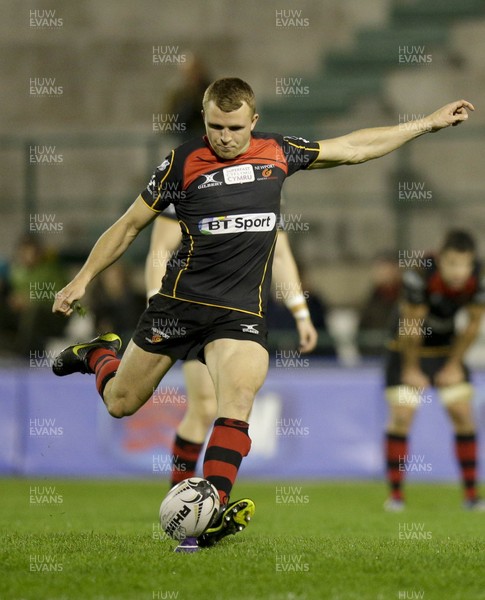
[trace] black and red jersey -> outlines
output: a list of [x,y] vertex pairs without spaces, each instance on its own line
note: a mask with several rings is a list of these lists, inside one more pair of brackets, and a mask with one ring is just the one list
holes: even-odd
[[233,159],[223,160],[212,149],[206,137],[192,140],[177,147],[157,168],[148,185],[141,195],[149,207],[159,213],[173,203],[182,232],[179,266],[169,265],[162,283],[161,294],[172,298],[240,311],[261,316],[265,313],[271,278],[271,266],[280,214],[281,189],[286,177],[311,165],[317,157],[320,149],[318,142],[309,142],[301,138],[287,137],[277,134],[253,133],[247,151]]
[[428,314],[423,323],[423,346],[442,346],[450,343],[455,333],[455,316],[460,309],[468,305],[485,304],[485,277],[482,273],[481,267],[478,261],[475,262],[472,273],[461,289],[450,288],[443,279],[440,273],[434,257],[430,256],[426,258],[426,268],[406,271],[403,276],[403,294],[404,300],[411,304],[422,304],[428,306]]

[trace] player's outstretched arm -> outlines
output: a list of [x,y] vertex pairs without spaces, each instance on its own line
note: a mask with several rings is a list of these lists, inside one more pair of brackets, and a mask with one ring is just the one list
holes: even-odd
[[108,229],[102,234],[94,246],[85,263],[79,272],[70,283],[57,293],[53,306],[52,311],[67,316],[71,315],[73,311],[72,307],[75,302],[83,297],[86,287],[95,276],[118,259],[126,250],[142,229],[155,218],[157,213],[150,209],[140,196],[139,196],[123,215]]
[[455,126],[468,119],[468,111],[474,111],[474,106],[466,100],[459,100],[446,105],[424,118],[389,127],[381,127],[358,130],[341,137],[320,141],[320,154],[310,168],[329,168],[341,165],[359,164],[385,155],[393,151],[410,141],[424,134],[437,131],[450,126]]
[[318,338],[318,334],[311,320],[310,314],[301,287],[300,277],[297,266],[290,247],[287,234],[279,230],[275,249],[275,253],[272,272],[273,280],[277,287],[282,287],[285,291],[284,300],[286,305],[292,313],[295,320],[299,336],[299,346],[301,351],[305,353],[310,352],[315,348]]

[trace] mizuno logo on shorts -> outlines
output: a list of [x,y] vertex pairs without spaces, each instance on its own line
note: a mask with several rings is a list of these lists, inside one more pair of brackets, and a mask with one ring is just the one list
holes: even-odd
[[276,222],[276,213],[255,213],[253,214],[247,214],[211,217],[202,219],[198,224],[199,229],[202,234],[210,235],[217,234],[247,232],[260,232],[271,231],[275,228]]
[[259,331],[255,328],[259,326],[259,324],[255,323],[257,324],[241,324],[243,334],[244,333],[260,334],[259,333]]

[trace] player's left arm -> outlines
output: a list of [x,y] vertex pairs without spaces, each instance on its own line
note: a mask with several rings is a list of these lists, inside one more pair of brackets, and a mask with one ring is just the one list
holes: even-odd
[[395,150],[410,141],[426,133],[435,132],[450,126],[455,126],[468,119],[468,111],[474,111],[474,106],[466,100],[459,100],[446,105],[426,117],[394,126],[362,129],[337,138],[319,141],[320,149],[318,156],[309,168],[329,168],[342,165],[358,164],[381,157]]
[[302,288],[297,266],[289,244],[288,236],[284,231],[279,231],[275,248],[275,252],[272,272],[273,280],[277,287],[281,287],[285,290],[284,301],[286,306],[292,313],[295,321],[299,336],[299,344],[300,350],[304,353],[310,352],[315,348],[318,338],[318,334],[312,322],[310,314]]
[[457,334],[454,340],[448,360],[436,376],[436,383],[441,386],[452,385],[464,381],[463,360],[467,351],[477,338],[480,328],[481,320],[485,312],[485,305],[470,305],[467,310],[468,314],[468,323],[464,330]]

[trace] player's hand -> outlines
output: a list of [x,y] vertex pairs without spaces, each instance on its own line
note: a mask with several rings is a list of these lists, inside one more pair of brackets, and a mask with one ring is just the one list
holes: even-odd
[[465,380],[465,373],[463,368],[460,364],[456,363],[446,363],[444,367],[436,374],[435,379],[436,385],[442,387],[454,385],[461,383]]
[[70,316],[73,312],[75,302],[83,297],[85,293],[85,285],[74,280],[56,294],[54,303],[52,308],[52,312],[66,316]]
[[439,109],[427,117],[426,120],[429,129],[434,132],[449,126],[456,126],[468,119],[468,111],[474,111],[475,109],[471,103],[465,100],[461,100],[450,103]]
[[299,336],[299,350],[303,353],[308,353],[312,351],[316,346],[318,338],[318,334],[309,316],[303,319],[297,319],[296,324]]
[[429,379],[422,370],[418,367],[410,367],[403,369],[401,378],[402,384],[421,389],[429,387],[431,383]]

